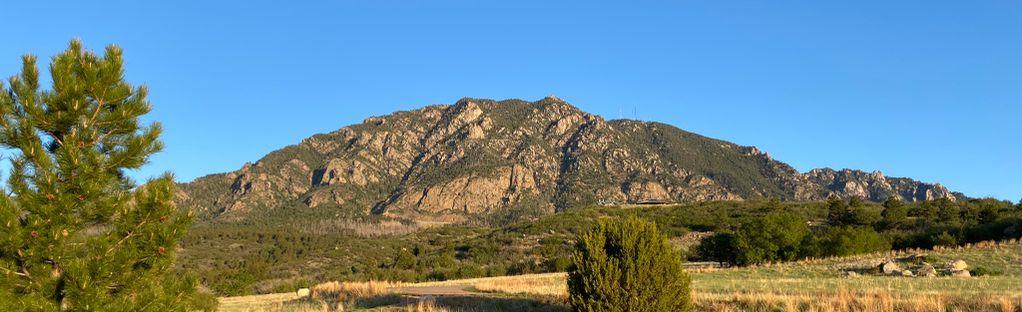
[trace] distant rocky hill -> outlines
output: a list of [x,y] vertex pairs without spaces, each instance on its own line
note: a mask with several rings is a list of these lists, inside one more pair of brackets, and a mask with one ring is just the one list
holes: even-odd
[[609,120],[584,112],[553,96],[538,101],[463,99],[452,105],[438,105],[366,119],[363,123],[307,138],[298,144],[278,150],[233,172],[209,175],[179,186],[178,203],[201,213],[205,218],[239,219],[254,211],[332,207],[356,213],[402,216],[470,215],[497,209],[538,209],[550,211],[588,205],[646,202],[687,202],[713,200],[738,200],[761,197],[789,200],[821,200],[833,196],[857,196],[878,202],[894,196],[908,202],[940,198],[957,199],[963,197],[938,184],[928,184],[905,178],[889,178],[878,172],[869,173],[856,170],[815,169],[804,174],[754,148],[693,134],[667,124],[629,120]]

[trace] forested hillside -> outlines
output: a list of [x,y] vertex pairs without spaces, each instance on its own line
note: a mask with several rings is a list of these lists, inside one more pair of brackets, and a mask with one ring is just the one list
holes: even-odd
[[[725,201],[681,205],[592,207],[572,209],[552,215],[528,216],[501,214],[479,214],[461,224],[431,227],[411,222],[401,223],[379,216],[368,217],[357,221],[325,221],[318,227],[295,227],[279,219],[237,222],[204,222],[193,228],[183,242],[179,268],[200,273],[206,285],[222,295],[281,292],[327,280],[388,280],[419,281],[565,271],[577,235],[587,230],[601,218],[620,218],[634,215],[654,222],[693,261],[717,261],[741,264],[860,253],[916,247],[948,246],[1020,236],[1022,206],[1003,201],[984,199],[953,202],[942,200],[905,204],[895,201],[880,204],[856,200],[839,200],[808,202],[782,202],[774,200]],[[721,236],[767,237],[771,233],[790,234],[787,240],[749,240],[738,249],[726,244],[713,244]],[[305,210],[292,217],[298,219],[327,217],[314,214],[321,210]],[[755,250],[791,250],[788,255]],[[763,222],[780,219],[793,222]]]

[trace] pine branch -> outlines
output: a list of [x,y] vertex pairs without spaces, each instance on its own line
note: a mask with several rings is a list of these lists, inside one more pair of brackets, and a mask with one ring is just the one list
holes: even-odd
[[[119,247],[125,241],[130,238],[134,236],[134,231],[129,231],[127,235],[120,240],[108,249],[104,255],[107,256],[115,249]],[[142,224],[146,223],[143,220]],[[140,224],[139,228],[142,225]]]
[[96,108],[91,117],[89,121],[86,125],[85,128],[91,128],[96,125],[95,124],[97,118],[103,106],[105,105],[103,100],[94,98],[95,101],[96,99],[97,104]]
[[10,270],[5,268],[0,267],[0,270],[2,270],[7,274],[12,274],[24,277],[31,277],[31,275],[26,271],[21,272],[15,271]]

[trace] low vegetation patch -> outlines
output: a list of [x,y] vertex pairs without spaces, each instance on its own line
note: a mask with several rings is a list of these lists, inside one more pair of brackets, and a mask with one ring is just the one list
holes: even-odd
[[[572,208],[553,214],[535,214],[502,222],[491,221],[512,209],[493,211],[494,215],[464,216],[467,221],[455,224],[423,226],[408,220],[396,220],[381,216],[352,216],[330,208],[287,211],[239,222],[205,222],[193,227],[183,241],[177,270],[198,273],[204,284],[221,296],[284,292],[312,286],[317,281],[348,281],[391,280],[411,283],[567,271],[578,235],[589,231],[601,219],[621,219],[633,216],[657,223],[659,230],[679,248],[689,262],[714,261],[739,265],[732,243],[740,228],[771,215],[793,215],[799,222],[777,223],[802,227],[800,238],[788,240],[783,246],[761,246],[762,256],[745,256],[747,264],[861,254],[892,249],[929,248],[936,246],[960,246],[981,241],[1016,238],[1022,235],[1019,216],[1022,206],[1003,201],[980,199],[954,202],[944,200],[905,204],[894,201],[881,204],[851,200],[820,202],[783,202],[772,200],[725,201],[675,205]],[[339,230],[294,231],[319,226],[293,221],[281,223],[279,219],[287,217],[291,220],[326,220],[338,218],[338,213],[362,231],[353,231],[342,226]],[[407,234],[398,224],[419,230]],[[749,239],[750,245],[774,241]],[[367,230],[377,224],[384,228],[379,231]],[[783,234],[784,228],[773,231]]]

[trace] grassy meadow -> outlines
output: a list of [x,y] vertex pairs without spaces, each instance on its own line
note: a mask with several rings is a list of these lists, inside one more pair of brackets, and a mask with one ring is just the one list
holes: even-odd
[[[961,247],[930,250],[913,250],[755,266],[740,268],[706,268],[690,269],[697,311],[1022,311],[1022,244],[1017,239],[998,243],[983,243]],[[358,282],[321,284],[313,287],[310,296],[300,297],[293,293],[221,298],[222,311],[254,311],[258,310],[303,311],[569,311],[564,273],[549,273],[420,283]],[[947,261],[965,260],[973,270],[980,270],[987,275],[971,277],[906,277],[884,276],[871,271],[883,260],[894,260],[907,269],[923,260],[939,268]],[[470,295],[421,295],[422,290],[445,290],[450,288],[469,290]],[[862,272],[859,277],[844,277],[846,271]]]

